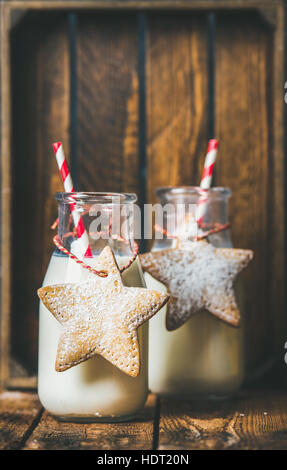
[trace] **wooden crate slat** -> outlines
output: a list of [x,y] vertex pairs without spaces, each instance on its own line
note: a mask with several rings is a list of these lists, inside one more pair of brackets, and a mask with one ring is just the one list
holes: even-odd
[[147,103],[146,107],[147,133],[147,198],[149,202],[157,200],[154,193],[155,188],[159,186],[178,185],[197,185],[200,181],[208,139],[207,66],[207,38],[206,15],[179,16],[162,14],[149,16],[147,24],[146,69],[146,89]]
[[78,114],[78,178],[80,190],[89,191],[137,192],[139,183],[138,136],[138,69],[137,46],[137,29],[136,16],[132,14],[116,14],[78,15],[77,42],[77,64]]
[[273,202],[274,206],[270,222],[270,250],[274,255],[270,257],[268,269],[270,273],[277,272],[276,276],[272,276],[269,282],[270,295],[269,304],[270,312],[275,312],[275,321],[273,322],[274,340],[273,344],[279,369],[279,374],[285,378],[285,386],[287,382],[286,365],[282,359],[286,352],[281,350],[283,349],[286,341],[287,320],[286,311],[286,224],[282,221],[286,220],[286,191],[285,148],[284,141],[286,142],[284,117],[286,112],[284,109],[286,105],[282,97],[281,91],[284,86],[285,80],[285,64],[286,50],[283,45],[284,41],[286,24],[285,3],[283,2],[277,7],[277,26],[274,32],[274,51],[272,59],[273,111],[272,116],[272,121],[270,127],[270,133],[273,137],[272,169],[273,179]]
[[9,368],[10,352],[10,324],[11,302],[11,257],[10,253],[11,233],[11,199],[10,195],[11,181],[11,156],[10,133],[10,121],[9,117],[11,112],[10,93],[10,66],[9,68],[10,51],[9,32],[11,19],[8,11],[1,5],[0,14],[0,51],[1,55],[0,66],[1,75],[0,88],[1,96],[0,100],[1,108],[1,129],[0,133],[1,153],[1,271],[6,273],[6,276],[2,276],[1,283],[1,297],[0,332],[1,336],[0,341],[0,386],[9,379],[10,372]]
[[12,298],[13,302],[13,311],[11,327],[12,353],[30,372],[35,371],[37,362],[38,310],[38,302],[36,291],[41,285],[53,248],[51,226],[57,215],[57,205],[53,197],[56,191],[62,191],[62,185],[51,145],[54,140],[62,140],[68,155],[69,151],[68,129],[69,125],[69,66],[67,24],[66,15],[51,15],[47,13],[46,17],[28,16],[12,33],[12,85],[13,103],[12,107],[13,119],[12,145],[13,165],[13,226],[12,250],[13,258],[12,287],[15,293]]
[[273,191],[274,185],[273,158],[283,159],[283,153],[274,156],[270,131],[272,119],[272,77],[270,73],[272,69],[273,41],[272,33],[260,19],[250,13],[248,23],[245,15],[232,15],[218,14],[216,28],[216,134],[220,142],[219,156],[216,165],[216,184],[231,187],[233,194],[230,205],[230,212],[232,227],[232,235],[235,247],[254,249],[254,259],[243,275],[246,306],[245,319],[246,335],[246,353],[249,371],[272,356],[272,339],[269,331],[278,319],[276,311],[270,311],[270,296],[279,297],[275,287],[271,293],[271,277],[275,277],[279,282],[283,275],[282,270],[269,271],[269,263],[274,254],[275,247],[270,244],[270,231],[272,223],[272,214],[277,211],[277,202],[274,198]]
[[263,449],[267,450],[286,449],[287,443],[287,429],[286,425],[287,411],[287,397],[285,392],[259,391],[246,391],[234,399],[222,402],[214,401],[207,402],[193,401],[188,402],[165,399],[161,400],[161,407],[159,431],[159,449],[163,450],[170,449],[204,449],[225,450],[229,449],[256,450]]
[[[183,0],[81,0],[80,4],[78,0],[10,0],[8,7],[15,9],[24,8],[45,10],[56,9],[122,9],[124,10],[133,8],[136,9],[169,9],[194,10],[201,9],[205,10],[214,9],[252,9],[265,7],[270,9],[270,0]],[[274,6],[282,4],[282,0],[271,0]]]
[[141,450],[152,449],[154,428],[155,404],[155,396],[150,395],[144,409],[136,420],[126,423],[117,423],[113,424],[99,423],[82,424],[57,421],[45,411],[39,424],[30,437],[26,444],[25,449],[33,450],[57,450],[66,449],[73,450],[77,449],[86,450],[94,450],[98,449],[105,450]]
[[18,449],[22,446],[25,436],[37,418],[38,418],[41,411],[41,406],[36,394],[16,392],[2,392],[0,395],[0,450],[8,449],[6,450]]

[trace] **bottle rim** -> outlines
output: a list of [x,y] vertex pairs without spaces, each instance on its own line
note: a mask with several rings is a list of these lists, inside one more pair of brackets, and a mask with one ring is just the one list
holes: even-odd
[[183,197],[184,196],[202,196],[203,192],[207,194],[208,198],[227,198],[231,196],[232,192],[229,187],[213,187],[209,189],[205,190],[197,186],[166,186],[164,187],[160,187],[156,188],[155,192],[158,197],[168,199],[177,196]]
[[118,205],[127,204],[132,204],[136,202],[137,198],[136,194],[132,193],[120,193],[92,192],[57,192],[55,195],[55,199],[60,203],[67,204],[71,204],[75,203],[80,205],[93,204],[105,205],[120,204]]

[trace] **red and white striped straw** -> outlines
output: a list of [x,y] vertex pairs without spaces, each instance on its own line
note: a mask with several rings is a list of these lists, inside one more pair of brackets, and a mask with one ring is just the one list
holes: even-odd
[[202,189],[209,189],[211,186],[213,171],[214,166],[216,158],[218,145],[218,141],[215,139],[213,139],[209,141],[209,142],[206,156],[205,161],[203,173],[200,185],[201,190]]
[[[92,253],[89,244],[89,240],[88,235],[85,229],[83,221],[76,209],[76,204],[71,204],[70,207],[76,229],[78,240],[80,240],[80,251],[79,258],[92,257]],[[69,168],[64,154],[62,142],[53,142],[53,147],[55,155],[60,172],[64,187],[66,192],[74,192],[73,184]]]
[[209,141],[206,157],[205,161],[203,173],[200,185],[200,187],[203,191],[201,196],[200,196],[197,204],[196,219],[198,226],[202,224],[206,210],[208,197],[206,193],[206,190],[210,189],[212,180],[214,166],[216,158],[218,145],[218,142],[215,138]]

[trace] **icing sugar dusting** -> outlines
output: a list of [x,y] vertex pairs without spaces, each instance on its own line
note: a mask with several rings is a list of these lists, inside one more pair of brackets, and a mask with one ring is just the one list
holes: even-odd
[[248,263],[252,257],[252,252],[248,250],[242,250],[227,248],[214,248],[210,243],[204,242],[190,242],[188,249],[173,249],[147,253],[140,256],[143,268],[157,279],[166,285],[171,296],[167,309],[167,329],[172,330],[178,328],[192,315],[203,309],[207,309],[218,317],[234,326],[238,326],[240,321],[240,314],[235,299],[233,283],[237,275]]
[[85,282],[54,285],[41,288],[38,292],[43,303],[63,326],[63,330],[59,341],[56,362],[56,371],[63,371],[98,354],[100,354],[123,371],[132,376],[137,376],[140,368],[140,360],[137,328],[154,315],[164,304],[168,299],[168,295],[142,288],[124,286],[111,249],[107,246],[102,252],[98,260],[97,268],[108,271],[109,275],[104,279],[91,273]]

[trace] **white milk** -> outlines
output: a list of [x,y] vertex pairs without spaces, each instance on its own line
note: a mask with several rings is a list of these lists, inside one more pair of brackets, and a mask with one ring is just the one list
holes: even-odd
[[[55,372],[55,361],[58,342],[62,326],[40,302],[39,351],[38,391],[40,400],[44,407],[52,414],[60,418],[69,419],[79,419],[83,418],[98,419],[116,419],[127,418],[135,414],[145,403],[148,388],[147,383],[147,373],[148,329],[147,323],[138,329],[141,355],[141,365],[139,377],[134,378],[127,375],[100,356],[92,358],[63,372]],[[50,262],[44,281],[43,286],[52,284],[83,281],[88,276],[88,271],[66,257],[53,255]],[[136,287],[145,287],[144,281],[138,259],[122,274],[124,285]],[[127,263],[128,258],[120,257],[116,259],[120,267]]]
[[[196,395],[205,396],[223,396],[231,394],[239,388],[243,380],[242,333],[242,328],[236,329],[222,322],[206,311],[200,312],[191,318],[177,330],[171,332],[166,329],[165,324],[166,307],[164,307],[149,321],[149,386],[152,392],[160,394],[176,394],[188,396]],[[146,272],[145,279],[147,287],[159,291],[166,292],[166,287]]]

